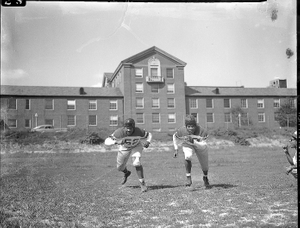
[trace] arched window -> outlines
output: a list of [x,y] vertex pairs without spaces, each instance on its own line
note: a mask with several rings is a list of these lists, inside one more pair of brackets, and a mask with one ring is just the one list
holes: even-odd
[[161,72],[160,63],[159,59],[155,58],[155,56],[154,56],[148,60],[148,76],[153,77],[159,77],[161,76]]

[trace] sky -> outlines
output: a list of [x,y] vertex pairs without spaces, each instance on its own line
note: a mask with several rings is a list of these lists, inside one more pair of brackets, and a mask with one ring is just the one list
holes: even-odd
[[[154,46],[187,63],[185,70],[185,81],[188,86],[243,86],[248,88],[257,87],[268,87],[270,81],[276,78],[286,79],[289,88],[296,88],[297,55],[296,46],[296,0],[269,0],[264,2],[230,3],[178,3],[106,2],[68,2],[56,1],[42,2],[27,1],[25,7],[14,8],[1,6],[1,85],[46,86],[101,87],[103,74],[107,72],[113,73],[121,61]],[[288,48],[294,53],[291,57],[285,53]]]

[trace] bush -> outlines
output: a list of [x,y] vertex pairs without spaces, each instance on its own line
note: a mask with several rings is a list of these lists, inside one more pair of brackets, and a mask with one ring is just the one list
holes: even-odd
[[98,134],[99,133],[93,132],[91,133],[89,133],[86,137],[85,139],[82,139],[81,138],[80,143],[93,144],[93,145],[96,144],[100,144],[104,142],[104,139],[101,138]]

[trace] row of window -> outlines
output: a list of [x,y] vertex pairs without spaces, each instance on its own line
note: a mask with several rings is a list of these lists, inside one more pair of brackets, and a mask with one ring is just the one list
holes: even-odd
[[[138,93],[144,93],[144,83],[142,82],[136,82],[135,85],[135,92]],[[167,94],[174,94],[175,92],[175,87],[174,83],[167,83],[166,86],[167,90]],[[159,93],[159,84],[153,84],[151,87],[151,92],[154,93]]]
[[[189,100],[190,108],[193,109],[198,108],[198,99],[196,98],[192,98]],[[207,98],[206,101],[206,108],[214,108],[214,103],[212,98]],[[244,98],[242,98],[241,101],[240,106],[241,104],[241,108],[248,108],[248,99]],[[224,108],[231,108],[231,99],[227,98],[225,98],[224,101]],[[257,102],[257,108],[263,108],[265,107],[264,103],[264,99],[258,99]],[[274,99],[273,103],[273,107],[275,108],[279,108],[280,106],[280,99]],[[295,107],[295,101],[294,101],[291,103],[292,107]]]
[[[76,126],[76,115],[67,115],[67,126],[70,127]],[[88,126],[97,126],[97,115],[89,115],[88,118]],[[118,116],[116,115],[114,116],[110,116],[109,126],[118,126]],[[16,119],[8,119],[8,126],[11,128],[17,128],[17,124],[18,120]],[[30,119],[25,119],[25,128],[31,128],[32,126],[32,120]],[[44,124],[50,125],[54,126],[54,119],[44,119]],[[37,123],[36,124],[37,126]]]
[[[54,110],[54,99],[44,99],[45,109],[48,110]],[[9,98],[11,99],[8,99],[8,109],[18,110],[17,109],[17,99],[13,98]],[[67,110],[76,110],[76,100],[67,100]],[[117,100],[110,100],[109,103],[109,110],[118,110],[118,104]],[[88,103],[89,110],[97,110],[97,100],[89,100],[89,105]],[[31,100],[29,99],[25,99],[25,108],[26,110],[30,110],[31,108]]]
[[[148,67],[148,74],[147,76],[155,77],[157,76],[161,76],[161,69],[158,64],[153,64]],[[174,79],[174,69],[172,68],[166,68],[166,78],[169,79]],[[135,77],[138,78],[143,78],[144,75],[143,68],[135,68]]]

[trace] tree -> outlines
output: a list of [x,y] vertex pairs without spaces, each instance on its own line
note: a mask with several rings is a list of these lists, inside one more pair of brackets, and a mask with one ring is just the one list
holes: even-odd
[[236,106],[232,108],[231,109],[232,121],[233,123],[236,127],[249,125],[250,124],[250,120],[248,119],[247,115],[244,111],[240,106]]
[[276,119],[274,120],[278,121],[279,125],[282,127],[295,127],[297,123],[297,111],[295,107],[294,100],[293,98],[287,98],[280,106],[280,107],[276,113]]

